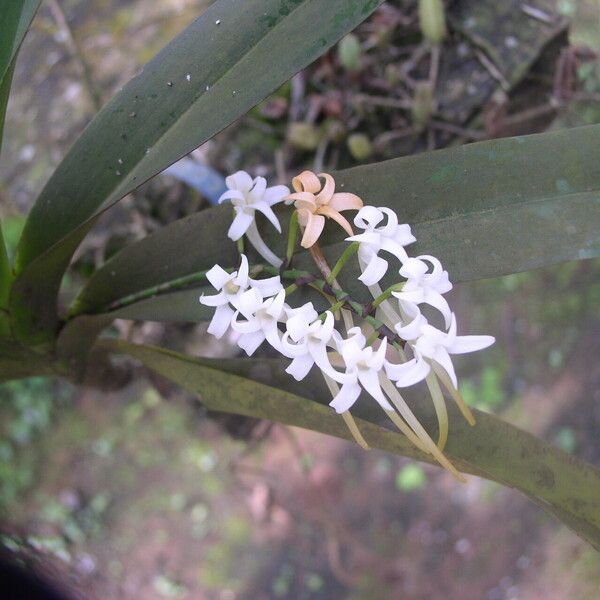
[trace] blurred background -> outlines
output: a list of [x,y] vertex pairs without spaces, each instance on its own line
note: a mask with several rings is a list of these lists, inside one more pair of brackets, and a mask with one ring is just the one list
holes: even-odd
[[[208,413],[197,399],[140,370],[136,382],[112,392],[76,388],[56,379],[34,378],[0,385],[0,545],[77,597],[91,599],[330,599],[586,600],[600,597],[600,555],[516,492],[474,477],[460,486],[446,472],[318,434],[249,419]],[[142,186],[103,218],[81,248],[62,292],[65,305],[91,271],[123,246],[180,217],[209,206],[221,184],[219,176],[241,168],[283,184],[302,168],[330,170],[482,139],[600,122],[600,0],[447,1],[448,35],[436,60],[422,43],[415,0],[387,1],[358,29],[244,117],[192,154],[190,161]],[[498,341],[492,349],[458,362],[462,393],[473,406],[494,413],[595,464],[600,464],[600,261],[583,261],[506,277],[457,285],[450,301],[465,332],[494,334]],[[205,0],[45,0],[20,53],[9,107],[0,175],[0,214],[8,244],[14,249],[26,214],[47,178],[95,112],[157,52],[210,4]],[[235,347],[206,338],[204,324],[121,323],[115,324],[119,334],[132,340],[158,343],[196,355],[233,356]]]

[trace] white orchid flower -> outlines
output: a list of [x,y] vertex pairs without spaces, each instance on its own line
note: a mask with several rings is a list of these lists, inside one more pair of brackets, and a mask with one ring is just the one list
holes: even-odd
[[395,383],[397,387],[409,387],[424,380],[430,372],[431,368],[429,364],[423,358],[420,354],[415,353],[415,357],[403,363],[396,363],[386,360],[384,364],[385,371],[389,379]]
[[[285,296],[285,290],[281,289],[275,296],[265,299],[257,288],[252,288],[241,295],[237,300],[237,310],[231,320],[231,326],[233,330],[241,334],[237,343],[250,357],[261,344],[266,339],[272,347],[279,351],[281,350],[281,339],[278,324],[285,316],[284,306]],[[238,320],[241,314],[246,320]]]
[[283,262],[268,248],[260,235],[256,226],[255,215],[256,211],[261,212],[281,234],[281,225],[271,207],[283,200],[284,196],[289,195],[290,191],[288,187],[283,185],[268,187],[265,178],[257,176],[254,180],[246,171],[239,171],[229,176],[225,180],[228,189],[219,197],[219,203],[230,200],[234,207],[235,216],[228,232],[228,236],[231,240],[236,241],[246,234],[249,240],[265,260],[277,267]]
[[207,279],[219,294],[207,296],[203,294],[199,299],[201,304],[217,308],[207,330],[211,334],[219,339],[224,335],[229,326],[237,308],[240,297],[250,288],[256,289],[263,296],[269,296],[277,294],[282,288],[280,277],[277,276],[262,280],[255,280],[249,277],[249,270],[247,257],[242,254],[240,267],[237,272],[229,273],[218,265],[214,265],[206,274]]
[[383,393],[379,380],[379,373],[383,368],[387,346],[387,339],[383,340],[376,351],[370,346],[366,346],[366,339],[359,327],[353,327],[348,331],[349,337],[338,341],[337,346],[345,364],[347,380],[342,382],[342,387],[330,404],[338,413],[342,413],[350,409],[359,397],[361,390],[361,386],[387,411],[394,411],[391,405]]
[[416,356],[421,356],[434,361],[447,373],[455,389],[459,389],[457,379],[450,354],[462,354],[477,351],[491,346],[495,341],[494,336],[484,335],[477,335],[457,336],[456,316],[452,312],[449,332],[443,332],[428,324],[422,325],[420,333],[413,346]]
[[[360,243],[358,257],[362,272],[359,280],[368,286],[378,283],[388,271],[388,262],[378,254],[382,251],[389,253],[397,257],[403,263],[408,257],[404,247],[416,241],[408,224],[398,224],[398,218],[392,210],[386,207],[365,206],[359,211],[354,220],[355,227],[365,230],[363,233],[346,238],[346,241],[356,241]],[[384,225],[380,225],[386,217],[388,222]]]
[[324,321],[320,320],[311,302],[297,308],[286,307],[287,318],[286,323],[286,330],[281,339],[281,353],[293,360],[285,371],[299,381],[305,378],[312,367],[316,364],[323,373],[336,381],[341,382],[348,379],[344,374],[337,371],[332,367],[327,354],[327,347],[334,344],[333,339],[335,323],[333,313],[326,311]]
[[[446,327],[450,327],[451,311],[449,305],[442,295],[452,289],[452,285],[448,279],[448,275],[437,258],[429,255],[422,255],[416,258],[408,258],[399,270],[400,275],[407,279],[401,291],[392,293],[400,302],[400,306],[404,313],[415,313],[414,309],[420,304],[427,304],[437,309],[444,317]],[[430,273],[430,267],[429,262],[432,268]]]

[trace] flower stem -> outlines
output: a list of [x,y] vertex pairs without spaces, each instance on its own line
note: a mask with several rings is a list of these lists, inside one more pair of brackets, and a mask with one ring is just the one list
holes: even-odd
[[[344,411],[341,415],[349,430],[357,444],[366,450],[370,449],[368,444],[360,432],[354,419],[349,411]],[[327,375],[323,373],[326,384],[332,396],[335,397],[339,392],[339,387],[337,383]]]
[[268,262],[272,265],[278,268],[283,264],[283,261],[270,250],[262,238],[256,226],[256,222],[252,222],[246,232],[247,239],[254,247],[259,254]]
[[445,370],[438,365],[435,361],[432,361],[432,366],[436,375],[455,401],[459,409],[468,423],[473,427],[476,423],[475,418],[459,391],[455,388]]
[[327,283],[331,285],[335,280],[348,260],[358,251],[360,245],[359,242],[352,242],[344,251],[336,263],[331,271],[330,275],[326,279]]
[[430,371],[426,378],[426,383],[428,387],[434,406],[438,422],[439,431],[438,444],[439,449],[443,451],[447,441],[448,433],[448,416],[445,401],[434,371]]
[[287,297],[293,293],[298,289],[298,284],[294,283],[285,288],[285,293],[286,297]]
[[286,255],[286,266],[290,265],[294,252],[296,244],[299,226],[298,221],[298,212],[294,211],[290,219],[289,226],[287,246]]
[[390,298],[393,292],[398,292],[402,290],[404,286],[404,282],[398,283],[393,285],[389,287],[378,296],[374,300],[371,304],[372,308],[374,309],[378,307],[385,301]]
[[426,448],[428,452],[434,456],[438,463],[451,473],[460,481],[465,483],[466,479],[456,469],[436,445],[414,414],[395,386],[382,372],[380,375],[380,382],[384,390],[392,403],[414,432]]

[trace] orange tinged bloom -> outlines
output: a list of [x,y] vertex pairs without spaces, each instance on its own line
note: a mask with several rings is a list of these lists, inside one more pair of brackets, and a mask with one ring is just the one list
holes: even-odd
[[[357,195],[350,193],[335,193],[335,182],[332,176],[323,172],[317,176],[314,172],[306,170],[293,178],[292,183],[295,192],[285,197],[285,201],[294,201],[294,205],[298,212],[298,222],[304,229],[301,246],[305,248],[309,248],[316,243],[324,228],[326,217],[335,220],[350,236],[354,235],[349,221],[339,213],[346,210],[358,210],[363,207],[363,201]],[[324,179],[325,183],[321,183],[320,177]]]

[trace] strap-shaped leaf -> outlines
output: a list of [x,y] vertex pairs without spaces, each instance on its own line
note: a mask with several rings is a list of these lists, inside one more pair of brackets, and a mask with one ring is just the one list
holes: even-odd
[[0,150],[1,148],[5,113],[9,95],[14,68],[18,51],[27,31],[40,4],[41,0],[0,0]]
[[231,123],[302,68],[322,54],[341,37],[368,16],[383,0],[243,0],[218,0],[163,50],[107,104],[87,128],[48,182],[31,212],[18,249],[17,270],[20,275],[14,297],[16,329],[20,337],[32,343],[51,340],[57,323],[55,300],[61,277],[75,249],[92,224],[95,215]]
[[[476,411],[477,424],[472,428],[451,408],[450,413],[450,435],[445,452],[458,469],[516,488],[553,514],[596,548],[600,550],[600,470],[489,414]],[[164,349],[106,340],[102,343],[106,348],[127,354],[139,360],[148,367],[200,397],[209,409],[268,419],[349,439],[343,420],[326,406],[328,396],[324,386],[315,381],[296,382],[284,372],[282,362],[278,360],[251,360],[195,359]],[[357,423],[366,440],[372,447],[430,462],[431,458],[414,447],[400,434],[389,429],[384,413],[367,398],[360,398]],[[435,417],[427,402],[413,402],[411,406],[428,430],[435,431]]]
[[0,225],[0,338],[8,336],[10,330],[10,326],[7,312],[9,293],[12,276],[6,247],[4,242],[1,222]]
[[[440,258],[455,282],[502,275],[600,254],[600,166],[595,149],[600,147],[600,125],[522,137],[494,140],[355,168],[335,174],[341,189],[358,193],[366,203],[389,206],[397,212],[401,220],[412,224],[418,242],[409,249],[411,254],[432,254]],[[140,308],[139,318],[188,320],[199,291],[178,292],[175,304],[165,298],[147,299],[150,295],[164,293],[165,283],[208,269],[217,262],[225,267],[237,267],[238,256],[234,245],[225,236],[232,216],[229,206],[203,211],[174,223],[122,251],[94,274],[78,298],[74,312],[103,312],[113,304],[132,296],[145,299]],[[350,262],[339,277],[345,289],[366,301],[364,288],[357,280],[357,265]],[[345,246],[338,229],[332,228],[324,240],[325,254],[334,262]],[[264,237],[282,256],[285,235],[279,236],[267,225]],[[310,268],[310,258],[299,252],[294,261],[301,268]],[[126,314],[135,317],[135,306],[130,306]],[[394,272],[390,270],[386,283],[393,283]],[[198,308],[197,319],[204,315]]]

